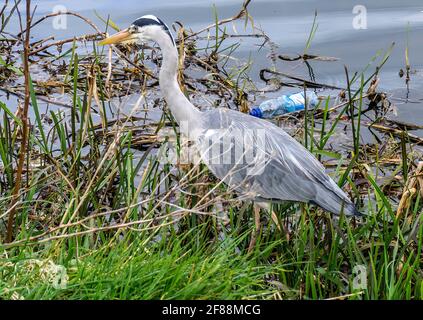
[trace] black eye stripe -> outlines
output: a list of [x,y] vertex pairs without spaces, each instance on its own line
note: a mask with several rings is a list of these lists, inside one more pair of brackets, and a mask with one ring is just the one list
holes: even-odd
[[141,17],[133,22],[133,26],[134,25],[138,27],[142,27],[154,25],[160,26],[164,29],[171,39],[174,45],[175,45],[175,42],[173,37],[168,27],[167,26],[161,19],[157,18],[156,17],[157,20],[151,18],[147,18]]
[[157,25],[162,26],[162,24],[159,20],[159,22],[153,19],[147,18],[139,18],[133,22],[133,25],[135,25],[139,27],[142,27],[150,25]]

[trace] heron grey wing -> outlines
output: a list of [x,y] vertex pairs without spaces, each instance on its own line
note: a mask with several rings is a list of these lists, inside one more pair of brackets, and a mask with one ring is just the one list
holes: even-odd
[[[205,113],[205,127],[209,128],[201,138],[202,159],[216,176],[239,192],[249,193],[253,196],[275,199],[299,201],[309,201],[307,195],[311,196],[313,192],[309,186],[303,186],[303,192],[299,193],[297,189],[298,180],[307,173],[296,158],[301,155],[294,155],[298,150],[307,152],[299,143],[278,127],[267,121],[262,120],[228,109],[216,109]],[[321,171],[323,168],[320,163],[312,157]],[[313,178],[312,177],[304,177],[305,182]]]
[[[270,122],[252,117],[239,112],[226,109],[217,109],[204,113],[205,127],[209,128],[201,138],[202,154],[203,160],[215,175],[237,191],[255,198],[263,198],[271,200],[287,200],[307,202],[313,201],[330,211],[337,213],[341,210],[341,202],[351,204],[350,200],[331,178],[326,174],[322,165],[315,157],[298,142],[280,128]],[[245,158],[246,149],[253,149],[252,155],[249,160]],[[243,153],[237,152],[237,148],[244,147]],[[231,161],[223,161],[225,156]],[[226,138],[226,143],[221,142]]]

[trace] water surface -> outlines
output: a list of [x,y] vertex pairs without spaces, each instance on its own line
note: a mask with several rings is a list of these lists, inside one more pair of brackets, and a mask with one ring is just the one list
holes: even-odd
[[[253,0],[248,9],[254,20],[255,26],[263,30],[278,47],[278,53],[291,54],[302,53],[311,29],[315,11],[318,15],[317,20],[318,28],[310,48],[309,53],[340,58],[338,62],[312,62],[317,82],[345,86],[344,64],[351,73],[361,71],[379,51],[387,49],[395,41],[395,46],[390,58],[380,74],[381,81],[379,89],[386,91],[395,104],[399,120],[423,125],[423,64],[422,60],[423,44],[423,5],[420,0],[394,1],[361,1],[367,10],[367,29],[357,29],[353,27],[355,1],[307,0]],[[158,1],[146,0],[137,1],[123,0],[118,1],[112,0],[95,1],[91,0],[41,0],[32,2],[37,4],[36,19],[52,12],[55,6],[62,5],[91,19],[99,26],[104,26],[96,15],[94,9],[103,17],[109,16],[119,27],[125,27],[138,17],[145,14],[155,14],[170,24],[176,20],[180,21],[187,27],[196,30],[208,25],[214,21],[213,5],[215,5],[220,18],[232,16],[241,8],[242,0],[182,0],[178,1],[162,0]],[[33,30],[33,36],[40,39],[52,35],[57,39],[67,38],[93,32],[89,26],[74,17],[69,17],[67,30],[54,30],[49,22],[42,23]],[[258,80],[258,71],[264,67],[269,67],[268,50],[258,51],[259,41],[244,40],[244,44],[235,54],[236,58],[245,59],[252,58],[254,63],[249,75],[257,82],[258,87],[265,85]],[[412,70],[411,81],[407,90],[404,79],[399,76],[400,69],[405,69],[405,49],[407,45],[407,37]],[[292,63],[277,62],[277,68],[295,74],[304,75],[304,69]],[[241,24],[236,24],[236,31],[240,33],[251,33],[251,28],[244,31]],[[10,28],[18,30],[18,25],[16,19]],[[396,119],[396,114],[390,116]],[[375,69],[370,67],[369,72]]]

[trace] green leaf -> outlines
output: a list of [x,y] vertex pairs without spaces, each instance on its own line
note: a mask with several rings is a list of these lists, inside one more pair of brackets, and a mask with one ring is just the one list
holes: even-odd
[[332,158],[334,158],[338,160],[342,158],[341,154],[338,153],[325,150],[315,150],[314,153],[317,154],[325,156]]
[[23,72],[18,68],[10,64],[8,64],[4,61],[2,57],[0,57],[0,65],[2,65],[19,76],[23,76]]
[[99,13],[95,10],[94,11],[95,15],[103,22],[107,25],[108,25],[112,28],[117,31],[120,31],[120,29],[109,17],[107,20],[101,17]]
[[10,111],[4,103],[0,101],[0,108],[4,110],[4,112],[8,115],[20,126],[22,126],[21,118],[20,120],[18,117],[16,117],[14,113]]
[[31,77],[29,75],[29,86],[31,102],[36,118],[37,125],[40,132],[43,144],[44,151],[48,153],[48,146],[47,141],[42,124],[42,122],[40,114],[36,97]]

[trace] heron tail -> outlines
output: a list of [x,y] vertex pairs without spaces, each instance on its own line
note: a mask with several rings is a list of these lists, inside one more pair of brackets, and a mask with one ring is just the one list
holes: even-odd
[[343,213],[348,216],[363,216],[363,215],[356,207],[351,201],[340,201],[335,203],[333,202],[322,201],[314,200],[310,201],[310,202],[328,211],[337,215],[341,215]]

